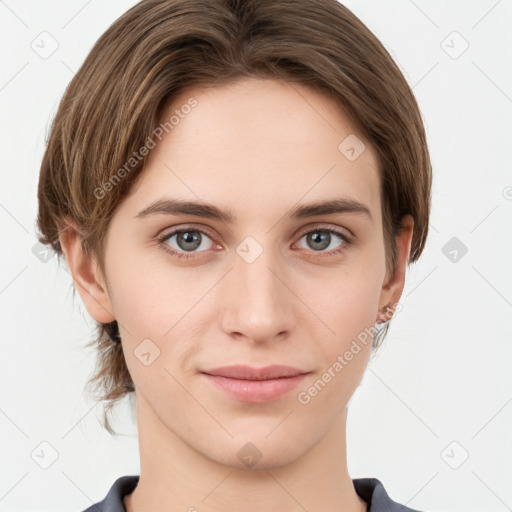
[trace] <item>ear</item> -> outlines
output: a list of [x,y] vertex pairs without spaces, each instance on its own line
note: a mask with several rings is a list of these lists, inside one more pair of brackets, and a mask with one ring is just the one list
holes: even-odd
[[386,272],[386,277],[381,292],[379,303],[379,314],[376,321],[384,323],[391,319],[402,294],[405,282],[406,270],[411,246],[414,224],[414,220],[411,215],[405,215],[402,220],[402,230],[395,238],[397,262],[395,274],[391,276],[389,272]]
[[111,302],[105,282],[95,259],[86,255],[82,248],[80,231],[74,222],[66,220],[66,228],[61,231],[59,235],[59,239],[69,269],[72,275],[75,286],[78,291],[87,310],[91,317],[98,322],[107,323],[114,321],[115,319]]

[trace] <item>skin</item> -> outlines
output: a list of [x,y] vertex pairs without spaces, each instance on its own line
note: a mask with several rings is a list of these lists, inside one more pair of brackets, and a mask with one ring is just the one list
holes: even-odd
[[[77,288],[90,315],[98,322],[118,320],[127,364],[135,385],[141,465],[139,485],[125,500],[126,511],[230,511],[366,511],[366,504],[356,493],[347,469],[346,450],[347,404],[362,379],[370,353],[371,339],[308,404],[299,403],[298,393],[309,388],[349,348],[359,333],[384,319],[378,310],[401,299],[413,227],[412,217],[405,216],[403,234],[396,239],[398,265],[394,276],[386,272],[381,212],[379,166],[373,147],[365,140],[366,150],[352,162],[337,147],[350,134],[358,134],[345,113],[329,98],[306,87],[269,80],[246,79],[228,86],[189,90],[174,100],[164,119],[193,96],[199,103],[151,152],[142,178],[116,211],[107,233],[105,276],[100,273],[95,260],[86,258],[72,228],[61,235],[63,250]],[[271,402],[258,404],[240,402],[213,386],[198,371],[230,364],[248,364],[257,367],[281,363],[311,372],[298,388]],[[166,197],[202,201],[230,210],[237,216],[233,224],[189,215],[158,214],[137,220],[136,214],[157,199]],[[324,214],[310,218],[288,219],[285,214],[296,205],[348,196],[368,206],[372,217],[359,213]],[[179,259],[163,251],[156,241],[158,235],[179,227],[207,230],[191,259]],[[346,243],[334,234],[325,249],[307,238],[307,233],[318,233],[325,225],[355,236],[342,254],[329,254]],[[235,251],[247,236],[253,237],[264,252],[250,264]],[[142,364],[135,351],[143,339],[150,339],[161,353],[149,366]],[[262,455],[250,468],[245,465],[236,453],[250,441]],[[176,235],[165,243],[180,252]]]

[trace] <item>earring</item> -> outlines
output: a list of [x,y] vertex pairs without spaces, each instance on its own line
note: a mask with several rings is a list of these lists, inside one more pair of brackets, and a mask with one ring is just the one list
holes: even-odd
[[[379,325],[384,325],[390,322],[390,321],[394,314],[395,309],[391,307],[393,303],[388,303],[380,308],[378,318],[376,323]],[[381,322],[380,319],[384,319]]]

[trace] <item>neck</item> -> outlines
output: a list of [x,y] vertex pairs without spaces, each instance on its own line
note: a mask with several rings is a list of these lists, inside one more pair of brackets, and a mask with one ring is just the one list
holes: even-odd
[[141,466],[139,482],[135,490],[123,500],[127,512],[139,512],[149,510],[153,512],[206,512],[223,511],[266,512],[271,509],[286,512],[323,511],[366,512],[367,504],[357,495],[347,469],[346,454],[346,430],[347,408],[322,440],[296,460],[279,467],[271,466],[261,469],[247,469],[221,464],[194,449],[171,431],[162,423],[142,396],[137,396],[137,417]]

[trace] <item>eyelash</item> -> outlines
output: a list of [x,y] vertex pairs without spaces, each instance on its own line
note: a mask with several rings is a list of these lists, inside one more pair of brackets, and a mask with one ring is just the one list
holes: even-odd
[[[192,226],[181,228],[163,234],[157,238],[158,246],[166,253],[170,254],[174,257],[181,259],[188,259],[196,257],[194,252],[188,253],[180,252],[170,248],[166,243],[172,236],[189,231],[201,233],[211,238],[213,237],[206,231]],[[299,240],[307,234],[328,232],[339,236],[342,240],[344,242],[340,248],[328,252],[316,251],[323,255],[334,256],[340,254],[344,254],[347,249],[352,243],[352,239],[350,238],[344,233],[334,228],[327,226],[322,226],[311,230],[301,233]]]

